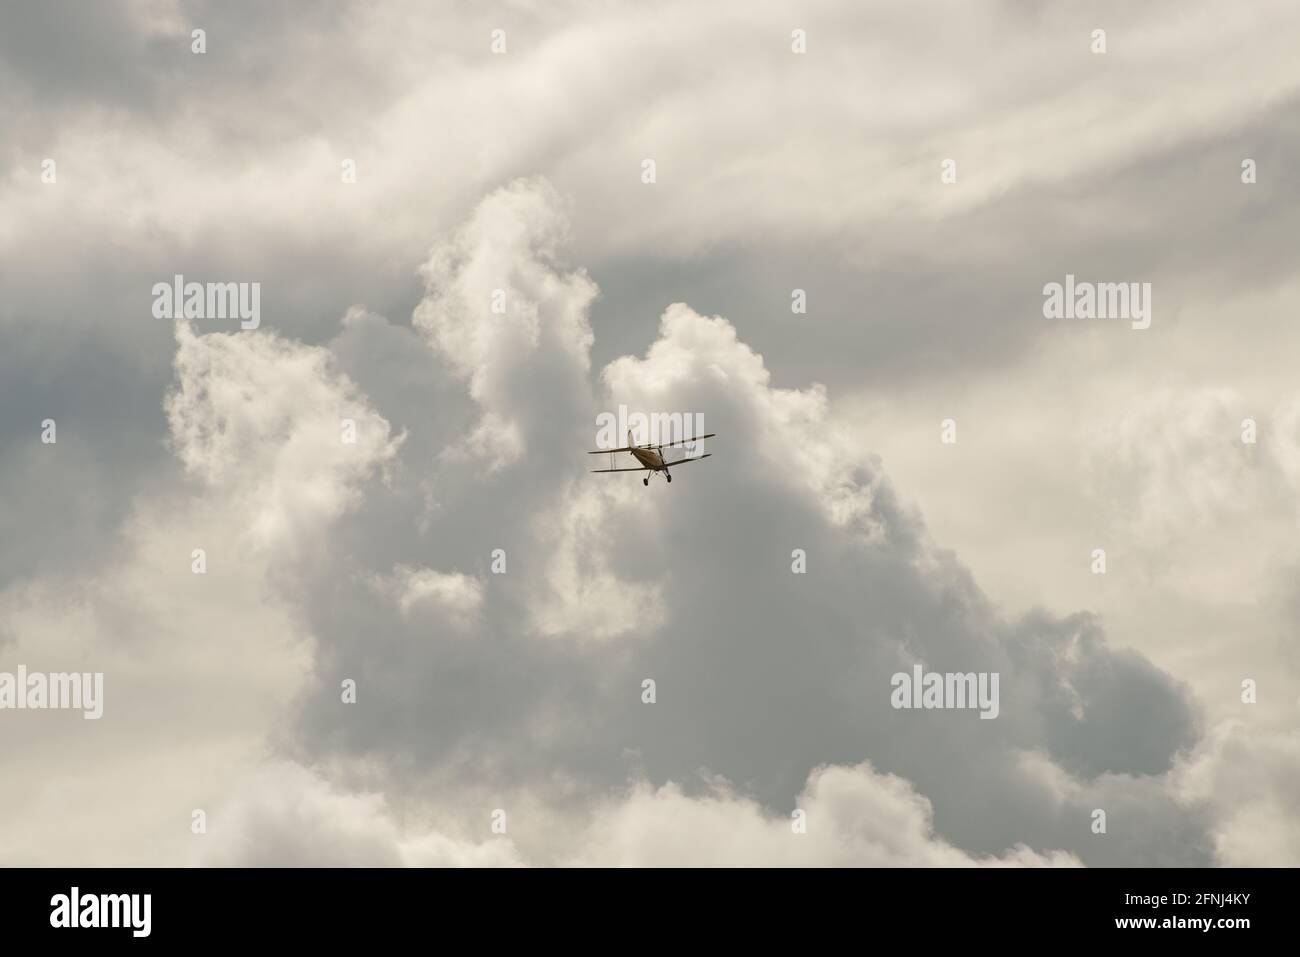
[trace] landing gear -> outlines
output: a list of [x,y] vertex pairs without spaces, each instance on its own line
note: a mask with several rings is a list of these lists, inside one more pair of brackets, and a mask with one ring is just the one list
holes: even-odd
[[666,471],[665,470],[665,474],[668,482],[671,483],[672,479],[671,474]]
[[648,476],[647,476],[643,478],[643,485],[648,486],[648,480],[649,482]]

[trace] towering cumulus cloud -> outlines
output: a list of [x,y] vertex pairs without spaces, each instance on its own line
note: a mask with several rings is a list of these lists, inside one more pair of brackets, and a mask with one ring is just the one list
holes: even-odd
[[[778,842],[800,800],[819,838],[772,854],[780,861],[877,859],[853,838],[904,795],[915,839],[888,851],[890,861],[996,860],[1033,864],[1046,854],[1093,863],[1209,861],[1201,805],[1181,799],[1166,779],[1179,754],[1197,741],[1196,713],[1180,685],[1135,653],[1113,651],[1091,615],[1056,618],[1040,612],[1009,619],[996,612],[954,557],[933,545],[917,513],[902,504],[870,450],[853,442],[823,387],[781,388],[729,320],[670,305],[645,356],[618,358],[589,383],[591,281],[558,265],[566,215],[549,185],[516,182],[486,198],[424,269],[430,290],[416,311],[417,325],[481,411],[509,424],[521,458],[433,457],[451,493],[427,531],[412,530],[373,553],[378,568],[358,568],[359,555],[334,559],[305,607],[330,679],[361,670],[366,706],[348,710],[326,695],[304,698],[298,726],[304,759],[377,773],[396,807],[438,806],[453,829],[471,835],[494,808],[519,807],[508,832],[528,861],[591,859],[641,853],[626,831],[640,820],[666,822],[674,809],[716,831],[728,821]],[[548,459],[589,445],[597,410],[632,408],[703,410],[718,455],[662,498],[644,495],[640,484],[601,482]],[[942,672],[998,672],[1000,715],[894,709],[890,677],[917,664]],[[413,598],[422,576],[399,568],[403,588],[375,589],[398,553],[432,569],[449,550],[441,531],[457,536],[460,565],[478,564],[475,640],[465,641],[465,608]],[[471,323],[474,300],[484,314],[494,288],[508,289],[506,313]],[[656,852],[688,862],[699,842],[681,839]],[[1109,807],[1108,840],[1092,840],[1090,814]],[[518,516],[521,529],[496,539],[502,508]],[[852,801],[827,795],[864,794],[862,815],[832,810]],[[456,483],[456,470],[485,471],[487,482]],[[489,569],[489,553],[503,543],[504,575]],[[793,550],[805,552],[809,572],[791,574]],[[642,700],[644,680],[654,681],[655,703]]]

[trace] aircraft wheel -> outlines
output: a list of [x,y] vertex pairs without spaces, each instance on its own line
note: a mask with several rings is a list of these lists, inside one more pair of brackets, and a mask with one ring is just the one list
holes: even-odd
[[648,476],[644,478],[643,479],[643,485],[648,486]]
[[671,474],[667,474],[667,480],[670,484],[672,480]]

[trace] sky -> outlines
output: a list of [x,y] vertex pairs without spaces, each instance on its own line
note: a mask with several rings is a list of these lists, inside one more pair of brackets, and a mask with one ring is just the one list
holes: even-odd
[[[0,707],[0,751],[10,787],[0,794],[0,864],[52,866],[1294,866],[1300,863],[1300,545],[1300,388],[1295,382],[1300,121],[1299,7],[1285,0],[1110,2],[499,3],[323,2],[303,11],[253,3],[119,2],[0,4],[0,673],[103,674],[102,718],[67,709]],[[592,475],[601,419],[623,408],[702,421],[711,458],[662,476]],[[1046,286],[1066,279],[1147,289],[1150,327],[1121,318],[1046,318]],[[897,708],[895,676],[922,672],[998,676],[996,717],[968,708]],[[160,313],[156,286],[184,282],[257,284],[256,320]]]

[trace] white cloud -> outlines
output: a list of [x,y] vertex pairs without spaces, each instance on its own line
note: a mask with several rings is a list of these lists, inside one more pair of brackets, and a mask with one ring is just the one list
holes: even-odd
[[1284,481],[1288,498],[1300,509],[1300,472],[1300,395],[1292,395],[1278,403],[1274,409],[1271,420],[1266,427],[1261,423],[1261,434],[1259,441],[1275,463]]
[[485,463],[489,473],[498,471],[521,459],[527,449],[519,424],[493,412],[486,412],[462,442],[450,446],[443,451],[441,458],[449,462],[471,460]]
[[1256,729],[1241,720],[1226,722],[1215,728],[1179,768],[1173,780],[1184,800],[1207,803],[1213,810],[1212,834],[1218,865],[1230,867],[1295,867],[1300,860],[1300,822],[1296,816],[1296,795],[1300,793],[1300,732],[1293,730],[1279,732]]
[[687,395],[720,394],[737,409],[746,429],[752,432],[761,467],[813,498],[835,524],[854,526],[873,537],[884,533],[872,513],[878,469],[869,454],[856,444],[830,415],[825,387],[815,384],[804,390],[773,388],[763,359],[738,337],[736,329],[725,317],[703,317],[682,302],[668,307],[660,319],[659,336],[643,358],[624,356],[610,363],[601,374],[608,395],[637,409],[676,409]]
[[657,788],[640,783],[624,798],[601,805],[572,863],[601,866],[874,866],[878,867],[1079,866],[1074,856],[1059,851],[1041,854],[1019,845],[996,857],[974,858],[934,835],[930,802],[901,777],[878,773],[866,762],[853,767],[833,766],[815,769],[796,805],[806,816],[806,833],[794,833],[792,815],[773,815],[720,781],[707,796],[691,797],[671,782]]
[[[177,323],[176,388],[168,397],[166,407],[174,450],[188,473],[204,482],[205,487],[239,503],[253,541],[264,547],[297,540],[338,516],[357,500],[360,485],[373,471],[393,458],[404,437],[391,438],[389,423],[376,413],[347,378],[332,370],[329,351],[282,339],[270,332],[197,335],[186,323]],[[355,426],[355,442],[344,442],[346,421]]]
[[599,641],[635,633],[652,633],[666,620],[660,583],[623,580],[610,570],[609,531],[613,523],[628,519],[634,521],[650,519],[643,502],[638,510],[628,493],[615,487],[600,488],[588,485],[569,489],[566,497],[558,506],[538,518],[535,525],[540,540],[546,544],[547,555],[531,610],[533,625],[542,636],[568,635]]
[[[0,612],[14,640],[5,653],[35,669],[104,672],[104,714],[93,734],[73,733],[57,712],[32,713],[26,725],[0,720],[0,738],[12,779],[43,783],[38,787],[8,789],[0,800],[4,820],[22,824],[0,831],[8,860],[47,864],[154,864],[177,861],[190,843],[188,813],[223,792],[229,776],[260,761],[269,736],[285,723],[290,702],[309,685],[313,647],[300,610],[277,593],[272,582],[356,500],[366,475],[393,455],[398,443],[352,385],[329,369],[327,353],[259,331],[201,337],[180,325],[176,361],[177,389],[167,402],[174,450],[201,485],[193,490],[141,493],[103,567],[90,573],[15,583],[0,592]],[[339,442],[338,417],[356,417],[359,443],[350,447]],[[194,574],[193,550],[203,549],[207,573]]]
[[1094,493],[1124,515],[1132,529],[1150,547],[1166,546],[1188,526],[1236,519],[1255,506],[1262,495],[1271,493],[1267,458],[1261,462],[1260,446],[1242,442],[1242,423],[1252,409],[1246,399],[1233,389],[1212,387],[1192,390],[1161,389],[1137,397],[1120,420],[1092,430],[1089,463],[1094,482]]
[[210,866],[415,867],[477,867],[516,866],[521,862],[509,836],[490,837],[480,842],[458,839],[431,830],[402,827],[390,812],[382,793],[341,791],[308,769],[286,761],[265,765],[238,787],[233,798],[210,817],[208,833],[201,839],[199,863]]
[[426,607],[444,610],[459,623],[468,625],[483,604],[483,585],[480,579],[457,572],[445,573],[426,568],[419,568],[397,564],[389,577],[375,579],[373,583],[378,589],[391,595],[396,601],[403,615],[408,615],[421,608]]
[[[758,11],[752,5],[671,3],[648,11],[620,3],[574,16],[564,3],[533,14],[511,34],[509,55],[487,56],[491,12],[440,14],[415,5],[340,17],[333,33],[273,36],[286,65],[274,85],[177,91],[198,99],[213,128],[194,130],[185,111],[124,132],[118,112],[86,115],[52,139],[58,155],[98,160],[71,163],[83,187],[105,196],[129,195],[132,224],[163,222],[186,239],[224,221],[301,229],[305,237],[339,225],[395,250],[424,240],[430,223],[447,219],[463,195],[526,170],[548,168],[564,190],[590,189],[589,218],[603,248],[689,252],[768,231],[829,234],[871,223],[962,214],[1021,185],[1095,175],[1236,123],[1261,105],[1285,100],[1300,84],[1288,37],[1295,34],[1297,10],[1285,0],[1263,0],[1243,10],[1207,2],[1147,4],[1110,17],[1110,53],[1088,54],[1092,21],[1067,8],[1025,16],[1020,7],[965,9],[933,0],[864,15],[849,3],[808,11],[809,54],[789,52],[790,16],[780,8]],[[252,115],[263,120],[254,129],[257,160],[236,172],[211,147],[215,136]],[[0,192],[8,226],[42,209],[51,199],[18,179]],[[164,4],[149,5],[138,18],[142,33],[173,32],[179,24]],[[960,160],[960,190],[939,188],[937,163],[950,155]],[[349,194],[337,188],[342,155],[357,156],[361,175]],[[79,217],[96,216],[100,207],[67,191],[53,198]],[[647,154],[660,162],[660,183],[644,189],[636,177]],[[1157,83],[1183,91],[1177,110],[1147,93]],[[22,125],[42,122],[36,107],[19,101],[13,110]],[[1079,135],[1104,120],[1105,135]],[[306,50],[335,52],[315,64]],[[730,69],[712,68],[725,49]]]
[[528,370],[539,368],[585,378],[592,339],[587,310],[598,290],[583,271],[563,272],[556,263],[557,247],[567,234],[567,221],[559,195],[545,180],[518,181],[489,194],[451,238],[436,244],[422,269],[428,292],[415,310],[413,321],[457,375],[468,382],[470,395],[483,410],[483,418],[462,447],[453,447],[454,453],[481,455],[495,470],[512,463],[527,451],[527,430],[519,422],[537,401],[528,391]]
[[581,812],[555,816],[556,811],[519,796],[505,803],[528,810],[515,817],[517,826],[563,836],[538,843],[526,854],[508,834],[473,838],[444,832],[396,814],[379,791],[344,791],[313,771],[291,762],[272,762],[252,772],[211,816],[197,853],[199,863],[223,866],[713,866],[1050,867],[1080,865],[1075,856],[1059,851],[1040,853],[1018,844],[997,855],[978,857],[965,853],[934,834],[930,803],[904,779],[875,771],[870,764],[816,768],[795,805],[804,812],[804,833],[794,833],[792,814],[771,813],[718,778],[703,795],[691,796],[671,781],[657,788],[642,782]]

